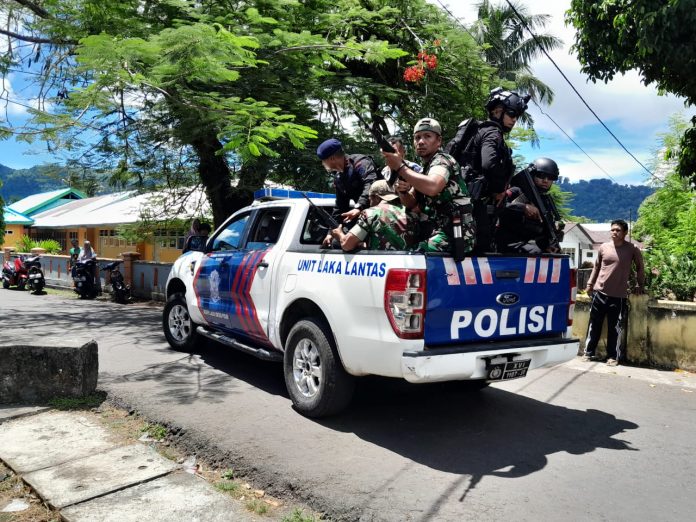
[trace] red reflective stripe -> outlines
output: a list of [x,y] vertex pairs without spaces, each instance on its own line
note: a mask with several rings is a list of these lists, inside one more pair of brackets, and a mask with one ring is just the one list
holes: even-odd
[[541,258],[540,261],[539,271],[537,279],[537,283],[546,283],[548,275],[549,258]]
[[562,260],[560,259],[554,259],[553,262],[553,266],[551,279],[551,283],[559,283],[560,279]]
[[526,269],[524,283],[533,283],[535,274],[536,262],[536,258],[527,258]]
[[241,327],[245,331],[250,331],[250,327],[246,317],[245,305],[239,293],[238,289],[244,287],[245,279],[248,275],[247,267],[251,258],[254,253],[246,253],[237,269],[231,290],[231,299],[234,301]]
[[443,258],[444,268],[447,278],[448,285],[461,285],[461,283],[456,263],[452,258]]
[[480,272],[481,276],[482,284],[493,284],[493,280],[490,267],[489,262],[487,258],[477,258]]
[[256,252],[250,264],[251,266],[251,273],[247,280],[242,296],[247,304],[246,309],[248,313],[250,327],[249,332],[265,340],[267,338],[260,324],[253,300],[250,294],[251,286],[259,265],[268,250],[266,250]]
[[477,284],[477,281],[474,267],[473,262],[471,258],[466,258],[461,262],[464,272],[465,283],[468,285],[473,285]]

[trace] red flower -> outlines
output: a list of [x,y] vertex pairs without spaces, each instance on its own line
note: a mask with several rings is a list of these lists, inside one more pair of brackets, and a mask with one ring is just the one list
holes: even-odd
[[415,65],[409,67],[405,69],[403,77],[405,81],[415,83],[417,83],[424,78],[425,74],[425,69],[420,65]]

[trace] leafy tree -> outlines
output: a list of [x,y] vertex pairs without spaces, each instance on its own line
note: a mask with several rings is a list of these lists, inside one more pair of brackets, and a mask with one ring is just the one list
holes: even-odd
[[[286,167],[279,155],[298,149],[324,134],[346,135],[355,129],[344,127],[355,111],[369,117],[375,127],[386,133],[390,128],[408,129],[419,116],[436,113],[452,131],[462,114],[471,114],[484,101],[492,71],[483,63],[471,38],[434,7],[421,0],[371,1],[350,0],[301,2],[286,0],[166,2],[143,0],[9,0],[0,9],[11,30],[0,29],[15,44],[3,58],[3,71],[34,65],[46,104],[34,112],[33,126],[25,131],[25,139],[44,138],[54,147],[74,151],[82,162],[99,166],[119,189],[131,183],[144,189],[199,179],[205,188],[218,224],[232,211],[249,202],[251,194],[276,167]],[[405,83],[402,74],[407,64],[417,64],[420,51],[435,55],[440,61],[417,82]]]
[[[532,60],[540,56],[544,50],[549,52],[562,46],[562,42],[558,37],[540,32],[548,22],[549,15],[530,15],[527,8],[520,3],[512,2],[514,9],[508,4],[504,2],[497,6],[493,5],[489,0],[482,0],[478,5],[478,18],[471,28],[476,40],[482,47],[486,61],[495,67],[499,77],[532,94],[534,99],[540,102],[551,103],[553,99],[553,92],[551,88],[533,75],[529,66]],[[532,30],[537,36],[536,40],[530,36],[525,26]],[[520,15],[524,22],[520,21],[515,11]]]
[[[593,81],[599,80],[610,81],[616,74],[635,69],[639,70],[645,84],[655,83],[660,91],[670,92],[685,98],[688,104],[696,103],[696,41],[693,37],[693,28],[696,23],[696,10],[692,1],[634,0],[573,0],[565,19],[577,29],[574,48],[582,65],[582,70]],[[678,173],[696,184],[696,116],[690,129],[683,134],[679,158]]]

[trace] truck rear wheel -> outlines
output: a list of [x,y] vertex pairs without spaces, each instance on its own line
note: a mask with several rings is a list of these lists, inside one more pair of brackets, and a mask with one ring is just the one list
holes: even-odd
[[176,293],[169,298],[164,308],[163,315],[163,330],[168,343],[174,349],[178,351],[194,352],[199,348],[201,340],[200,336],[196,331],[196,324],[192,321],[188,311],[184,294],[180,293]]
[[345,408],[351,400],[355,385],[355,379],[345,371],[339,357],[329,328],[325,321],[312,317],[301,320],[295,324],[288,335],[284,357],[284,374],[287,390],[296,409],[305,416],[315,418],[336,414]]

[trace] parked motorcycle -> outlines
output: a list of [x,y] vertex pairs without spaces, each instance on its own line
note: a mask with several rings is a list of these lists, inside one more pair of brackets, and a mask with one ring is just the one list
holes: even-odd
[[123,304],[129,302],[131,295],[130,286],[126,284],[123,275],[118,267],[123,262],[120,260],[116,260],[102,267],[101,270],[107,272],[107,276],[105,280],[106,284],[111,284],[112,288],[112,295],[115,302]]
[[96,266],[97,266],[96,260],[90,259],[83,262],[76,262],[74,267],[73,280],[75,284],[75,291],[80,298],[86,298],[93,299],[98,295],[99,289],[95,283]]
[[28,274],[28,288],[35,293],[41,292],[45,286],[45,279],[40,260],[40,256],[37,255],[24,259],[24,266]]
[[2,282],[3,288],[8,289],[12,286],[16,286],[20,290],[24,290],[28,279],[28,273],[25,265],[24,264],[24,257],[20,256],[13,260],[7,261],[3,264],[2,273]]

